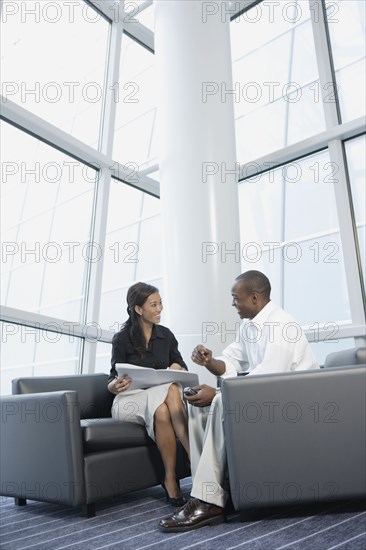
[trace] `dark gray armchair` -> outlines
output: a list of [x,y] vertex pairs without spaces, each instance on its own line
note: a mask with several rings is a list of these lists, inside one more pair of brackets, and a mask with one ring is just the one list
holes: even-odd
[[362,365],[296,372],[244,377],[223,380],[222,388],[224,415],[224,427],[227,450],[229,476],[232,500],[236,510],[240,511],[243,519],[254,511],[273,506],[285,506],[326,501],[361,498],[366,496],[366,368]]
[[324,363],[324,368],[344,366],[361,365],[366,366],[366,347],[360,346],[332,353],[327,356]]
[[[87,518],[95,515],[95,503],[103,499],[116,497],[125,493],[159,484],[164,473],[161,457],[155,443],[148,436],[144,426],[114,422],[111,416],[112,395],[107,391],[107,374],[22,378],[13,381],[13,395],[1,396],[1,438],[0,447],[1,487],[0,494],[15,498],[17,505],[25,505],[27,499],[58,503],[73,506],[85,506]],[[182,478],[190,475],[186,453],[178,442],[177,477]]]

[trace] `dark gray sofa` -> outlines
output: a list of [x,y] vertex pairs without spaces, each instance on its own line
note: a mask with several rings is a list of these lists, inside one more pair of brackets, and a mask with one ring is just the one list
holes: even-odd
[[366,364],[366,346],[359,346],[344,350],[335,352],[328,354],[325,360],[324,364],[324,368],[343,366],[363,365],[364,367]]
[[283,506],[366,497],[366,367],[361,365],[258,376],[248,376],[224,380],[222,387],[224,414],[224,427],[227,449],[229,478],[233,504],[244,519],[254,511],[274,506]]
[[[163,478],[164,472],[162,461],[155,443],[148,436],[144,427],[139,425],[114,422],[111,417],[111,408],[113,397],[107,390],[107,373],[85,375],[21,378],[13,381],[12,395],[1,396],[1,486],[0,495],[14,497],[18,505],[26,504],[26,499],[45,501],[74,506],[84,505],[87,517],[95,516],[95,503],[103,499],[116,497],[125,493],[159,484]],[[181,479],[190,475],[186,453],[178,442],[177,449],[177,477]]]

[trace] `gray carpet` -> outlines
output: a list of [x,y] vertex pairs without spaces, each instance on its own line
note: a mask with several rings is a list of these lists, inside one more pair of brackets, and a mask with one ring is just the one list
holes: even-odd
[[[191,532],[166,534],[159,531],[157,525],[159,519],[172,513],[172,507],[166,503],[162,488],[155,487],[98,504],[96,517],[89,519],[82,517],[81,510],[45,503],[31,501],[24,507],[15,507],[13,499],[1,498],[0,504],[1,520],[1,548],[5,550],[21,550],[31,548],[38,550],[59,549],[112,549],[135,550],[148,548],[158,550],[167,550],[191,548],[212,550],[241,548],[253,550],[318,550],[366,550],[366,504],[357,502],[330,503],[308,507],[269,510],[266,514],[241,522],[238,513],[230,514],[228,522],[222,525],[202,528]],[[189,497],[190,479],[186,479],[181,484],[184,495]]]

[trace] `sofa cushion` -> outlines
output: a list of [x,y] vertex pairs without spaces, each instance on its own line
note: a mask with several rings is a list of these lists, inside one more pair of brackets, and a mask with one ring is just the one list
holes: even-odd
[[153,440],[148,435],[144,426],[136,424],[124,422],[118,422],[110,418],[101,418],[97,419],[87,419],[81,420],[82,439],[85,453],[109,450],[150,445],[154,445]]

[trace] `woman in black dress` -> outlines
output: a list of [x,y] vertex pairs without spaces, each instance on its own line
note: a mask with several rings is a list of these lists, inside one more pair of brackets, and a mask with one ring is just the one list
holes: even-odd
[[113,337],[112,346],[111,368],[108,386],[109,391],[116,395],[112,408],[112,417],[118,421],[134,422],[144,425],[149,435],[156,443],[161,454],[165,470],[165,478],[163,484],[167,494],[168,501],[175,506],[181,506],[185,502],[180,493],[175,474],[176,462],[176,438],[179,438],[189,457],[189,448],[186,412],[180,385],[172,383],[163,384],[146,389],[129,390],[132,380],[128,376],[118,377],[115,363],[128,363],[156,369],[167,369],[188,370],[178,349],[178,343],[172,332],[167,328],[159,325],[163,306],[158,289],[151,285],[139,282],[130,287],[127,294],[127,311],[129,316],[119,332]]

